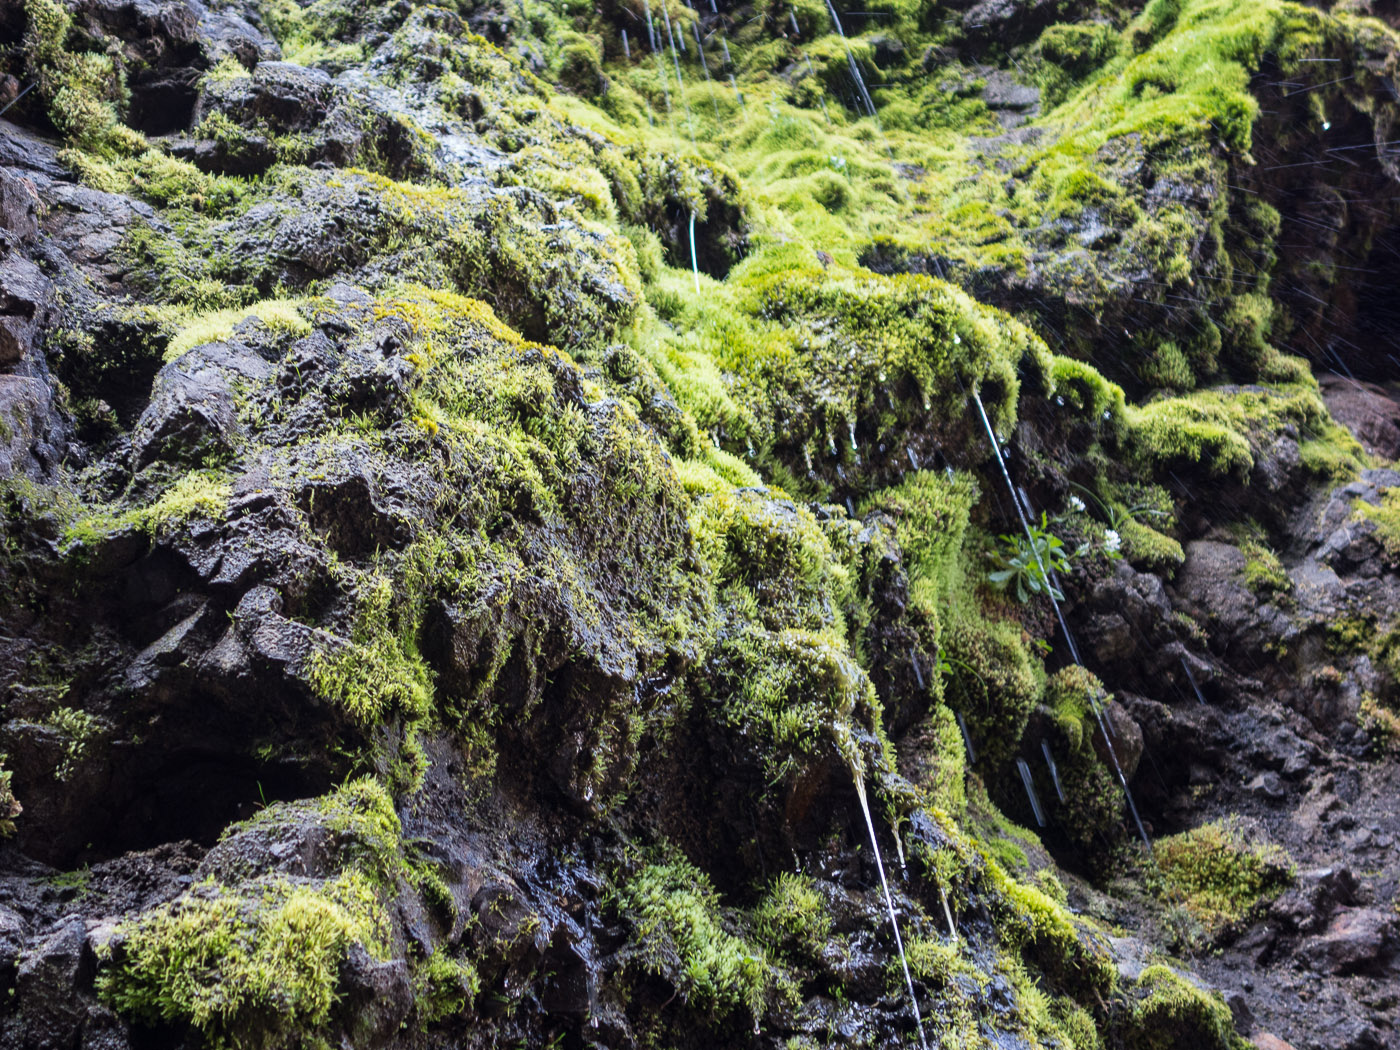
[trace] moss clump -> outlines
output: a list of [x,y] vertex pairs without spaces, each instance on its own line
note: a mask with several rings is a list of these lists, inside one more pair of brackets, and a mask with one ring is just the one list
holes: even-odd
[[118,60],[110,53],[70,50],[69,43],[72,27],[72,14],[56,0],[24,0],[26,23],[21,46],[28,74],[35,79],[48,116],[54,127],[72,143],[99,154],[137,153],[145,148],[145,138],[122,125],[120,117],[128,97],[124,74]]
[[15,820],[23,811],[23,806],[13,794],[12,785],[12,772],[4,768],[4,762],[8,756],[0,753],[0,838],[12,836],[16,832]]
[[228,339],[237,325],[249,318],[255,318],[276,332],[292,337],[304,336],[311,332],[311,325],[301,311],[308,305],[306,300],[266,300],[243,308],[213,311],[192,317],[182,323],[166,348],[163,358],[167,363],[176,359],[197,346]]
[[375,890],[363,875],[352,871],[319,885],[268,877],[241,884],[237,891],[210,884],[123,925],[98,978],[99,994],[117,1010],[147,1023],[189,1025],[210,1047],[249,1050],[314,1045],[335,1007],[340,967],[352,946],[361,946],[376,958],[386,958],[386,920]]
[[731,931],[719,907],[718,897],[705,874],[679,857],[660,864],[649,864],[627,880],[620,892],[621,903],[636,932],[637,956],[644,969],[671,982],[690,1005],[701,1011],[722,1015],[741,1008],[759,1017],[775,981],[771,965],[761,950]]
[[151,536],[167,535],[192,521],[222,521],[226,513],[231,490],[231,481],[225,472],[217,470],[193,470],[182,474],[153,501],[124,510],[108,509],[83,514],[78,508],[73,508],[64,525],[63,539],[70,552],[84,550],[118,532],[129,529]]
[[1170,574],[1184,563],[1184,550],[1178,540],[1130,517],[1119,518],[1116,528],[1122,542],[1122,552],[1125,559],[1139,571]]
[[1166,966],[1158,965],[1144,969],[1133,992],[1137,997],[1123,1025],[1123,1045],[1130,1050],[1172,1050],[1185,1046],[1199,1047],[1203,1050],[1245,1050],[1249,1044],[1235,1034],[1231,1011],[1219,996],[1208,994]]
[[[1099,723],[1094,711],[1109,702],[1109,696],[1097,677],[1080,666],[1072,665],[1060,670],[1048,680],[1044,702],[1058,738],[1049,740],[1051,753],[1056,762],[1065,801],[1051,804],[1050,810],[1056,826],[1072,842],[1089,853],[1091,846],[1105,840],[1112,842],[1121,838],[1124,797],[1115,777],[1100,759],[1093,742]],[[1046,798],[1058,797],[1047,784]]]
[[1251,537],[1242,542],[1241,548],[1247,560],[1243,572],[1246,586],[1258,596],[1265,599],[1288,595],[1292,590],[1293,584],[1276,552],[1260,539]]
[[832,920],[827,910],[826,902],[809,877],[792,873],[784,873],[778,877],[753,913],[756,935],[765,945],[787,957],[808,960],[818,957],[832,934]]
[[1281,893],[1292,880],[1293,865],[1282,848],[1251,838],[1237,821],[1224,819],[1157,841],[1155,854],[1162,881],[1161,892],[1165,899],[1182,904],[1212,937],[1246,920],[1256,909]]
[[1010,878],[997,863],[989,860],[987,872],[988,887],[994,893],[993,914],[1003,942],[1044,974],[1051,989],[1065,993],[1081,1003],[1109,995],[1116,984],[1117,971],[1105,946],[1085,930],[1081,931],[1064,907],[1038,889]]
[[360,726],[374,727],[396,712],[415,722],[428,716],[432,705],[432,674],[417,651],[413,624],[396,617],[393,588],[388,577],[366,580],[358,595],[358,613],[348,641],[328,638],[326,647],[316,649],[307,660],[305,671],[307,683],[316,695],[335,704]]
[[1380,504],[1373,504],[1363,501],[1357,501],[1354,509],[1360,518],[1374,523],[1376,527],[1376,536],[1389,557],[1394,561],[1400,562],[1400,489],[1393,488],[1382,491]]
[[469,1009],[480,990],[480,978],[474,963],[453,956],[443,947],[431,954],[415,972],[415,1008],[421,1021],[426,1025],[460,1015]]

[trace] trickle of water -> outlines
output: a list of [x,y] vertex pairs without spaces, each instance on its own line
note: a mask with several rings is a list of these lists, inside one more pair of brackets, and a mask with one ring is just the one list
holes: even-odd
[[1058,771],[1047,741],[1041,740],[1041,746],[1042,752],[1046,761],[1058,799],[1061,803],[1065,803],[1065,797]]
[[876,111],[853,53],[850,47],[832,0],[825,0],[832,21],[845,46],[849,69],[858,88],[861,99],[868,113],[872,117],[876,116]]
[[915,648],[911,646],[910,653],[910,657],[912,666],[915,673],[917,684],[920,691],[925,690],[925,684]]
[[911,447],[906,449],[908,458],[914,470],[918,470],[920,469],[918,460],[914,451]]
[[856,512],[851,497],[847,496],[845,501],[849,516],[853,519],[856,518]]
[[692,210],[689,217],[689,236],[695,292],[700,293],[700,284],[698,274],[698,263],[695,234],[695,215]]
[[1046,820],[1037,794],[1034,787],[1030,770],[1024,759],[1017,758],[1017,767],[1038,825],[1042,828],[1046,826]]
[[620,32],[626,60],[630,61],[630,47],[627,32],[625,28]]
[[886,878],[874,826],[869,807],[863,779],[859,772],[853,769],[854,781],[863,816],[866,824],[873,853],[876,863],[891,925],[899,955],[922,1050],[928,1050],[911,975],[909,969],[891,893]]
[[1196,696],[1199,702],[1203,706],[1208,706],[1198,685],[1191,670],[1189,665],[1183,656],[1181,659],[1181,663]]
[[[1042,578],[1047,581],[1051,579],[1031,532],[1031,528],[1006,465],[1001,446],[993,429],[978,392],[974,388],[972,395],[995,455],[1007,489],[1029,542]],[[1119,780],[1134,820],[1145,847],[1151,855],[1152,848],[1119,760],[1101,707],[1096,698],[1090,703],[1098,725],[1104,737],[1113,768]],[[1049,598],[1075,663],[1083,667],[1075,643],[1057,599],[1051,592]]]
[[644,6],[645,17],[647,28],[649,45],[654,53],[659,50],[657,37],[648,0],[643,0]]
[[800,31],[795,16],[795,12],[790,6],[789,14],[791,27],[795,38],[800,38]]
[[[702,70],[707,84],[713,83],[704,50],[698,22],[692,24],[697,50],[702,66]],[[720,121],[720,113],[717,101],[711,91],[711,100],[716,120]]]
[[[674,66],[674,70],[677,82],[677,90],[686,113],[688,131],[693,145],[695,144],[693,124],[693,120],[685,93],[683,79],[679,62],[676,39],[668,12],[663,9],[663,18]],[[681,40],[683,46],[683,36]]]
[[945,914],[950,936],[954,942],[958,941],[959,937],[951,912],[947,895],[945,890],[940,885],[939,890],[940,899]]
[[976,765],[976,755],[964,717],[961,712],[956,712],[956,720],[959,726],[968,756],[969,764]]

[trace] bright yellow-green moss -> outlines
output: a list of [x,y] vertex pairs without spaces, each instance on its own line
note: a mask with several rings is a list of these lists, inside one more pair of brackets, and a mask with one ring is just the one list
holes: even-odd
[[1293,865],[1282,848],[1250,839],[1238,823],[1225,819],[1156,842],[1154,854],[1162,877],[1164,898],[1183,905],[1212,937],[1230,926],[1244,921],[1257,907],[1279,895],[1292,879]]
[[415,972],[415,1008],[422,1021],[429,1024],[462,1014],[469,1009],[480,990],[480,978],[474,963],[452,956],[445,948],[438,948]]
[[1150,966],[1143,971],[1133,992],[1137,999],[1124,1026],[1124,1045],[1131,1050],[1173,1050],[1188,1046],[1208,1050],[1245,1050],[1250,1045],[1235,1034],[1231,1012],[1219,996],[1208,994],[1165,965]]
[[762,951],[729,930],[720,910],[718,898],[706,875],[679,857],[664,864],[650,864],[631,877],[621,889],[623,905],[634,926],[644,968],[672,982],[687,1002],[699,1010],[721,1014],[742,1008],[759,1017],[774,982],[774,973]]
[[832,919],[827,910],[826,902],[809,877],[792,873],[783,873],[774,880],[770,890],[753,913],[756,934],[765,945],[786,956],[807,959],[818,957],[832,933]]
[[1249,538],[1240,545],[1246,557],[1244,572],[1245,584],[1256,594],[1266,598],[1277,595],[1287,595],[1292,589],[1292,582],[1277,553],[1261,540]]
[[367,580],[359,595],[357,616],[348,642],[326,637],[327,646],[314,650],[306,663],[305,676],[314,693],[340,707],[353,721],[365,727],[374,726],[395,713],[414,721],[428,716],[432,704],[431,672],[416,650],[411,632],[415,624],[395,624],[393,589],[388,578]]
[[85,514],[77,513],[65,524],[64,539],[66,544],[89,545],[123,529],[131,528],[149,535],[166,534],[195,519],[218,521],[225,515],[232,485],[226,472],[208,470],[194,470],[183,474],[152,503],[122,511],[103,511]]
[[352,946],[361,946],[377,959],[386,957],[386,920],[377,895],[366,878],[353,870],[322,884],[300,883],[283,878],[265,878],[242,884],[237,892],[209,884],[124,924],[98,978],[99,994],[121,1012],[148,1023],[183,1023],[194,1027],[211,1047],[250,1050],[314,1045],[336,1002],[340,967]]
[[1179,541],[1140,522],[1131,517],[1124,517],[1117,522],[1116,529],[1122,541],[1122,552],[1127,561],[1141,571],[1169,574],[1184,563],[1184,552]]
[[181,325],[167,347],[164,357],[165,362],[173,361],[195,347],[228,339],[236,325],[249,318],[256,318],[276,332],[295,337],[307,335],[311,330],[311,325],[302,312],[309,302],[305,299],[293,300],[269,300],[257,303],[245,308],[213,311],[191,317]]
[[1359,501],[1355,504],[1356,513],[1364,519],[1373,522],[1376,526],[1376,536],[1392,559],[1400,560],[1400,489],[1392,488],[1383,491],[1380,504],[1375,504]]
[[1105,944],[1077,927],[1065,908],[1036,888],[1012,880],[995,861],[988,861],[988,886],[996,895],[993,909],[999,932],[1007,945],[1044,973],[1054,989],[1065,992],[1082,1001],[1088,996],[1109,994],[1116,982],[1117,973]]

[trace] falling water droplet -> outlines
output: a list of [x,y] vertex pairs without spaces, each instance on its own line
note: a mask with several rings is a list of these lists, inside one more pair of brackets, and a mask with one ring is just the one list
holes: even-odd
[[1046,827],[1046,821],[1037,795],[1034,788],[1030,770],[1024,759],[1018,758],[1016,763],[1036,820],[1039,827]]
[[853,452],[858,452],[858,447],[855,430],[855,422],[848,422],[848,432],[851,450]]
[[698,274],[698,264],[695,233],[695,213],[692,211],[689,218],[689,228],[690,250],[691,256],[695,290],[697,294],[700,292],[700,284]]
[[911,447],[906,449],[908,458],[914,470],[918,470],[920,469],[918,460],[914,451]]
[[964,717],[961,712],[956,712],[956,720],[960,729],[968,756],[969,764],[976,765],[976,755]]
[[1184,656],[1181,659],[1181,664],[1186,673],[1189,682],[1199,702],[1203,706],[1208,706],[1189,666]]
[[1042,740],[1041,744],[1042,752],[1046,761],[1058,799],[1061,803],[1065,803],[1065,797],[1057,767],[1049,747],[1048,741]]

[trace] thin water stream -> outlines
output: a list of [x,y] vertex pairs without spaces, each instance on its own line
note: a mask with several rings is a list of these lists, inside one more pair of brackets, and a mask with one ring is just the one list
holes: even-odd
[[[982,421],[1013,504],[1021,523],[1042,578],[1048,583],[1051,579],[1034,540],[1029,522],[1005,463],[1000,446],[978,391],[974,388],[971,393]],[[1153,850],[1121,766],[1102,710],[1095,697],[1091,697],[1091,707],[1104,738],[1112,764],[1122,787],[1136,826],[1150,856]],[[1082,666],[1074,640],[1055,595],[1052,591],[1049,596],[1058,621],[1075,663]]]
[[863,779],[859,770],[853,767],[854,783],[866,825],[882,888],[892,929],[898,950],[918,1034],[921,1050],[928,1050],[911,975],[909,969],[891,893],[886,877],[875,830],[869,807]]
[[700,291],[700,285],[698,273],[698,263],[695,233],[695,213],[692,211],[689,216],[689,240],[695,291],[698,295]]

